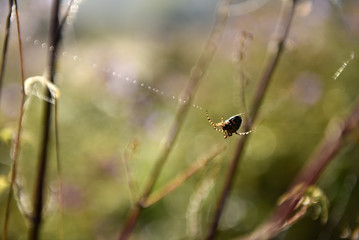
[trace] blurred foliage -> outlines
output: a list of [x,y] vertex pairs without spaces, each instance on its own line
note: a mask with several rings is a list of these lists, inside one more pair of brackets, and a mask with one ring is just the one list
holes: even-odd
[[[60,154],[62,165],[64,228],[65,239],[115,239],[131,207],[131,199],[123,159],[128,147],[134,140],[138,142],[138,151],[128,161],[136,190],[141,190],[158,155],[161,142],[168,132],[176,110],[179,96],[187,81],[191,67],[198,58],[212,24],[216,1],[170,1],[165,4],[161,1],[147,1],[145,5],[111,1],[86,1],[80,4],[75,22],[66,27],[62,49],[58,63],[57,84],[60,90],[59,109]],[[353,0],[333,4],[327,0],[320,0],[308,5],[309,1],[302,2],[293,22],[285,52],[280,61],[260,111],[260,117],[251,136],[232,192],[220,223],[219,239],[230,239],[251,231],[265,220],[324,134],[327,124],[345,116],[358,98],[359,55],[358,2]],[[224,142],[228,149],[217,158],[213,164],[190,179],[168,196],[143,212],[132,239],[186,239],[195,234],[206,233],[238,136],[233,136],[226,140],[207,122],[204,109],[208,110],[213,121],[219,122],[222,116],[226,119],[240,112],[244,112],[250,103],[265,61],[266,48],[276,24],[280,1],[271,1],[255,11],[242,14],[233,11],[219,50],[197,92],[194,103],[202,108],[192,108],[156,186],[157,190],[202,155]],[[359,212],[359,188],[357,184],[359,173],[358,131],[323,174],[318,184],[329,200],[328,222],[324,225],[307,216],[281,234],[277,239],[338,239],[344,231],[353,231],[358,226]],[[2,91],[0,115],[0,213],[4,212],[7,195],[5,180],[10,170],[10,140],[15,133],[20,101],[20,76],[17,45],[13,24],[4,85]],[[43,75],[47,53],[42,43],[47,41],[49,4],[39,0],[21,2],[19,7],[23,34],[26,77]],[[43,101],[32,96],[27,98],[18,175],[23,188],[23,194],[31,199],[36,169]],[[47,179],[49,189],[44,223],[42,230],[43,239],[57,239],[59,218],[55,208],[56,177],[54,143],[52,138],[50,170]],[[26,224],[16,204],[12,204],[9,239],[23,239],[26,235]],[[233,59],[236,37],[243,30],[250,32],[254,37],[248,44],[242,70]],[[240,105],[239,72],[244,69],[246,78],[245,98],[247,106]],[[7,5],[4,0],[0,4],[0,38],[2,44]],[[332,77],[353,52],[355,56],[335,81]],[[195,229],[187,224],[198,224]]]

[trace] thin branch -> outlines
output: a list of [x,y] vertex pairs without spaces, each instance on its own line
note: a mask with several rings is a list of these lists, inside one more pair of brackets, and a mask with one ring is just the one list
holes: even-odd
[[239,90],[237,94],[238,96],[238,101],[237,101],[242,108],[244,113],[247,113],[247,107],[245,95],[247,84],[248,78],[247,80],[245,65],[245,58],[247,47],[248,41],[252,40],[254,36],[250,33],[245,31],[242,31],[238,36],[235,41],[234,45],[235,49],[233,58],[235,65],[235,67],[237,71],[235,79],[238,87],[238,90],[236,87],[235,91]]
[[[5,212],[5,216],[3,234],[3,240],[6,240],[7,238],[8,225],[10,216],[10,209],[13,192],[13,188],[16,177],[17,169],[17,162],[20,145],[20,140],[24,110],[25,96],[25,91],[24,84],[25,80],[23,60],[23,56],[20,25],[19,19],[18,8],[17,0],[9,1],[10,7],[9,5],[10,10],[14,4],[15,9],[17,29],[18,44],[19,50],[20,63],[21,75],[21,93],[20,110],[18,122],[18,127],[16,137],[14,143],[14,147],[12,155],[13,162],[12,160],[11,176],[9,189],[9,193]],[[10,25],[8,25],[7,30],[9,30]],[[9,18],[11,14],[10,12]]]
[[60,23],[59,24],[56,38],[59,39],[61,38],[61,34],[62,30],[63,29],[70,12],[72,5],[74,1],[75,0],[71,0],[68,4],[68,6],[62,19]]
[[61,168],[60,155],[59,148],[60,150],[59,143],[59,139],[58,118],[58,99],[54,98],[54,110],[55,114],[54,118],[55,134],[55,146],[56,156],[57,176],[57,189],[58,187],[57,194],[58,210],[59,220],[59,224],[58,228],[59,232],[59,239],[62,240],[63,238],[63,221],[62,200],[62,182],[61,178],[62,174]]
[[216,51],[224,31],[228,16],[228,6],[231,0],[222,0],[221,4],[218,9],[215,24],[203,50],[201,55],[192,69],[190,75],[187,85],[182,95],[183,103],[180,104],[177,110],[175,118],[169,133],[165,140],[159,155],[151,172],[149,178],[139,201],[130,213],[125,225],[120,234],[119,239],[127,239],[135,227],[137,220],[142,210],[141,203],[145,202],[152,190],[167,160],[168,156],[172,149],[176,139],[186,117],[197,87],[201,79],[203,78]]
[[272,216],[265,224],[248,237],[242,238],[247,240],[266,239],[270,238],[278,234],[282,230],[297,204],[307,187],[314,184],[328,165],[338,153],[345,144],[343,144],[348,135],[359,128],[359,100],[351,113],[341,124],[338,124],[335,128],[330,124],[328,124],[325,136],[323,138],[307,162],[307,163],[299,173],[293,182],[286,194],[293,192],[296,187],[300,185],[303,186],[289,199],[277,207]]
[[133,140],[126,150],[124,151],[123,156],[123,163],[125,167],[125,171],[127,179],[128,187],[131,195],[131,199],[132,203],[135,203],[137,199],[138,193],[138,189],[134,181],[132,174],[132,170],[130,166],[129,161],[134,159],[135,154],[139,144],[137,140]]
[[1,96],[3,79],[5,74],[5,69],[7,53],[8,46],[8,42],[10,35],[11,18],[12,12],[13,0],[9,0],[9,9],[5,27],[5,31],[3,47],[1,62],[0,77],[0,103],[1,101]]
[[185,170],[179,174],[173,179],[166,184],[166,185],[156,192],[150,195],[146,202],[143,203],[143,207],[146,208],[154,204],[159,201],[172,192],[180,186],[193,175],[204,167],[208,165],[208,163],[221,153],[226,149],[226,145],[223,145],[218,147],[213,151],[205,156],[201,156],[195,163],[191,165]]
[[211,61],[216,51],[222,36],[223,31],[224,31],[228,16],[228,7],[230,0],[224,0],[223,5],[219,7],[217,15],[217,21],[207,42],[203,50],[201,55],[196,63],[192,69],[190,74],[190,78],[184,91],[183,96],[185,103],[179,105],[174,122],[170,131],[169,135],[168,135],[161,153],[151,174],[149,182],[145,188],[143,198],[147,197],[151,191],[166,161],[167,157],[173,146],[176,138],[181,127],[187,114],[188,109],[191,105],[192,99],[196,90],[196,88],[199,82],[203,77],[206,72]]
[[[59,142],[58,119],[58,100],[56,96],[54,99],[54,110],[55,114],[54,118],[55,134],[55,143],[56,157],[57,179],[58,188],[57,195],[58,206],[59,222],[59,239],[63,239],[63,228],[62,205],[62,192],[61,169],[59,148]],[[55,45],[58,45],[61,39],[61,33],[65,23],[70,11],[73,0],[71,0],[69,3],[65,13],[61,21],[56,28],[54,25],[52,32],[54,35],[52,42],[56,43],[53,45],[51,45],[53,48],[50,47],[50,62],[53,62],[49,64],[54,68],[57,46],[55,49]],[[53,11],[59,11],[59,5],[58,9]],[[52,78],[51,82],[54,82],[54,79]],[[53,21],[57,21],[55,18]]]
[[[274,40],[271,41],[268,46],[268,62],[266,68],[265,68],[252,103],[249,121],[244,126],[244,133],[250,130],[254,121],[255,121],[258,111],[276,66],[283,51],[285,40],[287,37],[294,13],[296,0],[283,0],[281,11],[274,36]],[[215,235],[219,221],[229,193],[232,187],[234,178],[235,178],[238,168],[239,161],[248,138],[249,135],[239,139],[236,150],[229,168],[227,176],[213,219],[206,239],[213,239]]]
[[[35,185],[34,198],[33,202],[34,206],[33,210],[34,212],[33,220],[31,223],[28,236],[30,240],[37,240],[39,237],[39,233],[40,227],[42,220],[42,212],[44,197],[45,178],[46,174],[48,159],[48,150],[50,131],[51,115],[52,105],[48,102],[44,102],[45,106],[44,115],[43,114],[42,136],[40,148],[40,153],[39,157],[37,177]],[[60,0],[54,0],[52,9],[50,25],[50,41],[48,69],[48,76],[51,83],[54,83],[54,78],[56,70],[56,54],[61,37],[59,25],[59,18]],[[48,97],[51,98],[50,92],[48,90],[47,93]]]

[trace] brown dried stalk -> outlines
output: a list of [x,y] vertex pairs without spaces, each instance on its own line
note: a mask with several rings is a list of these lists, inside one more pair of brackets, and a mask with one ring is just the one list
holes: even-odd
[[[345,144],[344,143],[348,135],[359,128],[359,101],[358,101],[351,114],[340,124],[334,127],[330,123],[327,127],[326,134],[318,145],[316,149],[308,160],[307,163],[296,177],[286,194],[293,192],[295,188],[299,189],[286,201],[277,207],[272,216],[265,224],[249,236],[241,239],[250,240],[268,239],[276,235],[287,225],[287,221],[291,216],[295,207],[305,191],[307,187],[315,183],[323,171]],[[304,186],[300,188],[296,187],[299,185]]]
[[[18,122],[18,127],[16,137],[14,143],[14,147],[12,155],[12,161],[11,176],[9,189],[9,193],[6,206],[4,223],[3,234],[3,239],[6,240],[7,238],[8,225],[10,216],[10,209],[13,192],[13,188],[16,177],[17,166],[17,162],[20,145],[20,140],[22,125],[22,121],[24,112],[25,92],[24,85],[25,79],[24,74],[23,55],[21,37],[20,25],[19,20],[18,7],[17,0],[9,1],[10,7],[9,5],[10,11],[13,5],[15,8],[16,19],[17,29],[18,42],[20,62],[21,76],[21,93],[20,112]],[[7,23],[7,32],[9,29],[11,23]],[[9,13],[9,18],[11,15],[11,11]],[[3,61],[3,68],[5,65]],[[2,68],[2,73],[4,69]],[[5,58],[2,59],[5,61]]]
[[[251,108],[249,121],[244,126],[244,133],[250,130],[254,121],[256,120],[256,116],[273,73],[284,48],[284,44],[288,34],[294,12],[296,0],[283,0],[281,11],[273,40],[268,44],[268,62],[266,68],[265,68],[252,104]],[[215,235],[220,217],[224,207],[228,195],[232,187],[233,181],[236,175],[239,161],[248,138],[248,136],[240,138],[234,155],[230,167],[229,166],[227,177],[216,209],[215,214],[206,239],[213,239]]]
[[233,58],[237,70],[236,77],[236,81],[240,92],[237,93],[238,97],[238,102],[239,104],[242,108],[244,113],[248,112],[247,111],[247,107],[245,95],[246,90],[247,86],[247,77],[245,73],[245,58],[247,46],[249,41],[253,40],[253,35],[250,33],[242,30],[236,38],[235,43],[235,50]]
[[134,206],[127,219],[125,225],[120,234],[119,239],[127,239],[133,230],[140,214],[143,208],[141,205],[146,201],[152,190],[167,160],[168,156],[172,149],[176,139],[186,117],[197,87],[207,70],[212,59],[216,51],[224,31],[228,16],[228,6],[231,0],[222,0],[221,4],[217,12],[216,21],[210,36],[209,37],[203,50],[201,55],[192,69],[190,75],[187,85],[182,95],[183,103],[180,104],[177,110],[175,118],[169,133],[165,140],[159,155],[156,161],[140,199],[138,203]]

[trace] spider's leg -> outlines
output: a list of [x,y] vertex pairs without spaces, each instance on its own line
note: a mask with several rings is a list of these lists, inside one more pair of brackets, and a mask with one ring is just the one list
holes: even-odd
[[215,130],[220,132],[224,132],[223,129],[219,129],[214,126],[214,128]]
[[214,123],[209,117],[207,109],[206,112],[207,119],[212,126],[214,126],[214,128],[218,131],[224,132],[223,131],[223,130],[219,129],[215,128],[219,126],[222,127],[223,122],[223,118],[222,117],[222,122],[216,123]]
[[211,125],[215,127],[219,125],[215,124],[209,117],[207,109],[206,112],[207,119]]
[[246,135],[252,132],[254,132],[254,130],[249,130],[251,131],[236,133],[239,135]]
[[228,131],[222,129],[223,135],[224,135],[224,139],[228,138],[230,135],[228,132]]

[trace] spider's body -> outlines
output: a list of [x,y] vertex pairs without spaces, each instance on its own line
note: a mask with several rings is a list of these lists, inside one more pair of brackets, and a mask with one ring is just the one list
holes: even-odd
[[237,131],[241,126],[242,122],[242,118],[238,115],[237,115],[230,117],[230,118],[219,125],[220,126],[221,126],[223,131],[227,133],[228,136],[231,136],[233,132],[234,133],[238,134]]
[[[208,111],[206,111],[207,118],[210,123],[214,128],[217,131],[219,131],[223,133],[225,139],[233,135],[233,133],[240,135],[245,135],[251,132],[251,131],[243,133],[239,133],[237,132],[241,126],[242,122],[242,118],[240,115],[236,115],[231,117],[225,121],[223,121],[223,116],[221,122],[217,123],[211,122],[213,121],[209,118]],[[222,129],[220,129],[216,127],[220,127]]]

